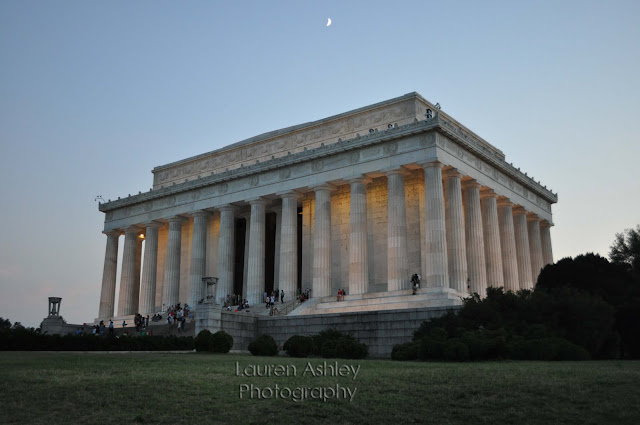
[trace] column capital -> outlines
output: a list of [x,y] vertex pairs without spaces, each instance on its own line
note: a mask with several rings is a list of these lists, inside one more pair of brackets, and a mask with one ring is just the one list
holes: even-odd
[[303,194],[295,190],[291,190],[293,191],[281,192],[276,193],[276,195],[283,199],[288,198],[297,200],[301,198]]
[[480,190],[480,197],[481,199],[490,198],[498,198],[498,196],[491,188],[487,187],[482,187]]
[[350,184],[359,183],[366,185],[370,183],[372,179],[364,175],[356,175],[343,179],[346,181]]
[[407,176],[411,174],[410,171],[405,168],[401,166],[402,167],[393,167],[387,168],[380,170],[383,174],[384,173],[387,177],[391,175],[398,175]]
[[169,223],[181,223],[185,220],[184,217],[180,216],[173,216],[166,219]]
[[465,180],[462,181],[462,189],[475,188],[480,189],[481,187],[481,185],[474,179],[470,179],[472,178]]
[[497,200],[497,204],[499,207],[514,206],[514,205],[510,200],[509,198],[503,196],[499,196]]
[[120,236],[123,234],[122,230],[118,229],[112,229],[114,230],[105,231],[101,232],[105,235],[109,236],[111,235]]
[[538,215],[534,213],[528,212],[527,215],[527,221],[530,222],[536,221],[539,222],[540,220],[539,216]]
[[418,166],[419,164],[423,169],[432,168],[438,168],[443,169],[444,165],[444,164],[438,161],[430,161],[428,162],[418,162]]
[[514,215],[514,216],[519,215],[526,215],[527,213],[526,209],[523,206],[519,205],[515,205],[512,210]]
[[260,197],[256,197],[258,198],[248,199],[247,202],[251,205],[264,205],[266,206],[270,201],[267,199]]
[[540,224],[541,227],[552,227],[553,225],[553,224],[548,222],[547,220],[541,219]]
[[315,192],[322,190],[329,191],[333,191],[337,188],[335,186],[329,183],[324,183],[310,187]]
[[211,213],[205,210],[199,210],[189,213],[192,217],[199,217],[197,216],[203,217],[207,217],[211,215]]
[[463,176],[463,174],[459,172],[456,168],[451,168],[444,170],[443,175],[445,180],[456,178],[461,179]]
[[158,221],[152,221],[148,222],[142,223],[142,227],[143,226],[146,228],[158,228],[163,226],[163,223]]
[[125,228],[125,233],[135,233],[137,234],[144,233],[144,229],[138,225],[132,225]]
[[226,211],[235,212],[237,209],[237,207],[233,205],[229,204],[224,204],[217,207],[216,208],[220,211]]

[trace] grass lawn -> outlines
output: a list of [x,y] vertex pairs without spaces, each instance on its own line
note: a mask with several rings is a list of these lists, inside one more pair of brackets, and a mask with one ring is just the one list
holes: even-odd
[[[0,424],[68,424],[72,423],[125,424],[133,423],[192,424],[382,424],[430,423],[437,424],[640,424],[640,362],[622,361],[585,362],[515,362],[447,363],[397,362],[382,360],[338,361],[339,365],[361,366],[357,376],[313,376],[303,373],[308,361],[315,367],[324,365],[324,359],[265,358],[246,355],[158,354],[120,354],[22,353],[0,352],[0,377],[4,390],[0,402]],[[340,398],[292,400],[293,394],[303,394],[295,388],[337,388],[355,390],[352,401],[339,389]],[[288,366],[289,376],[254,377],[236,376],[236,364],[250,375],[256,367],[278,364]],[[246,390],[240,399],[241,385],[252,385],[263,390],[265,396],[278,385],[281,391],[270,398],[258,399],[254,390],[252,399]],[[307,397],[318,397],[320,389],[307,392]]]

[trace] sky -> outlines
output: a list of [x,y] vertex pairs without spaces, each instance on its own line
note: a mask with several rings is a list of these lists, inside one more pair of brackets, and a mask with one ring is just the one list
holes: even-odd
[[555,260],[592,251],[606,257],[616,233],[640,224],[640,118],[640,1],[402,1],[110,1],[0,1],[0,316],[34,327],[46,316],[47,296],[62,296],[61,315],[70,323],[90,322],[97,316],[106,241],[102,231],[104,219],[94,198],[113,199],[150,190],[154,167],[222,147],[264,132],[311,121],[416,91],[505,153],[507,160],[558,193],[552,238]]

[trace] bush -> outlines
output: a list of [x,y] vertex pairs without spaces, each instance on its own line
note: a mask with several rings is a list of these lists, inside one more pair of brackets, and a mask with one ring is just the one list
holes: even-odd
[[306,357],[314,351],[314,341],[312,337],[306,336],[294,335],[286,341],[283,347],[289,356],[296,357]]
[[361,359],[367,356],[368,350],[366,344],[360,342],[351,335],[342,333],[332,328],[323,331],[313,337],[314,343],[314,354],[327,358]]
[[444,345],[443,352],[443,359],[450,361],[468,361],[470,357],[469,350],[467,346],[460,340],[456,338],[448,340]]
[[391,355],[392,360],[405,361],[418,359],[418,357],[420,350],[420,342],[413,341],[401,344],[394,345]]
[[204,329],[199,332],[195,339],[195,347],[196,351],[201,352],[212,352],[214,347],[213,334],[208,330]]
[[233,346],[233,337],[229,334],[221,330],[212,335],[213,347],[213,352],[220,353],[228,353]]
[[269,356],[274,356],[278,354],[278,347],[276,341],[269,335],[264,334],[257,339],[249,344],[248,348],[252,355]]

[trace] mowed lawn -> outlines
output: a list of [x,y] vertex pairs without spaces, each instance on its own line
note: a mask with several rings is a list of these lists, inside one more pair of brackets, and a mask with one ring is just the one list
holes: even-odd
[[[640,361],[573,362],[507,362],[451,363],[394,362],[388,360],[338,361],[339,365],[361,366],[357,376],[313,376],[304,372],[308,361],[316,368],[324,366],[325,359],[270,358],[236,354],[218,355],[190,354],[119,354],[23,353],[1,352],[0,357],[0,380],[4,390],[0,400],[0,424],[61,424],[84,423],[107,424],[149,423],[168,424],[396,424],[419,423],[446,424],[640,424]],[[294,402],[291,392],[286,399],[270,396],[267,387],[274,389],[277,384],[281,391],[279,396],[300,388],[347,388],[355,392],[351,401],[342,397],[324,400],[315,398]],[[236,376],[237,365],[248,372],[266,365],[284,365],[291,376],[252,377]],[[251,398],[246,392],[240,398],[240,389],[252,384],[263,390],[266,399]],[[307,397],[318,396],[321,390],[308,390]],[[327,360],[327,365],[334,365],[335,360]]]

